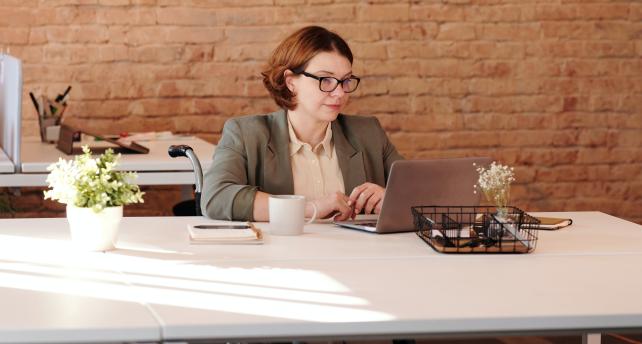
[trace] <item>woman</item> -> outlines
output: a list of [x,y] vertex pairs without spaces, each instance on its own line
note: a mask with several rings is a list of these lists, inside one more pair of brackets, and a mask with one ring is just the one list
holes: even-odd
[[339,35],[317,26],[310,26],[299,30],[284,40],[274,51],[263,74],[263,83],[275,101],[283,110],[265,115],[239,117],[228,120],[225,124],[222,137],[216,148],[212,166],[205,175],[201,206],[205,215],[214,219],[268,221],[268,198],[270,194],[298,194],[307,197],[306,216],[312,216],[313,204],[318,208],[317,217],[324,218],[334,216],[335,220],[345,220],[362,211],[380,213],[384,187],[392,162],[402,158],[388,139],[376,118],[340,115],[347,103],[350,93],[356,90],[360,80],[352,74],[353,55],[346,42]]

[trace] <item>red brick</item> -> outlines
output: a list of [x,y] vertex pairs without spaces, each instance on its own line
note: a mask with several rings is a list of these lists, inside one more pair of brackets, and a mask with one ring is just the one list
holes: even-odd
[[225,37],[228,42],[232,42],[236,44],[275,42],[285,37],[285,32],[283,28],[270,26],[260,27],[231,27],[225,29]]
[[613,77],[608,78],[598,78],[582,79],[578,81],[581,92],[589,94],[619,94],[628,92],[636,87],[636,81],[629,78]]
[[533,96],[491,97],[471,96],[464,100],[464,107],[465,111],[476,112],[505,112],[509,113],[526,112],[559,112],[562,108],[562,99],[554,96]]
[[536,175],[535,180],[543,182],[576,182],[589,180],[589,168],[594,168],[592,167],[574,165],[572,166],[566,165],[547,168],[538,168]]
[[306,0],[275,0],[275,5],[280,5],[278,6],[287,5],[300,5],[304,4]]
[[42,47],[37,45],[33,46],[29,45],[22,45],[24,46],[11,47],[11,55],[15,56],[21,60],[25,64],[42,63],[43,61],[44,55]]
[[384,5],[371,6],[365,5],[357,7],[356,12],[356,17],[358,21],[378,22],[401,21],[407,21],[409,18],[409,11],[410,13],[409,5],[403,4],[386,4]]
[[477,38],[484,40],[511,41],[522,41],[537,40],[541,38],[541,24],[537,23],[513,23],[509,24],[503,23],[499,23],[495,24],[482,24],[478,29]]
[[213,26],[217,25],[217,19],[216,10],[200,8],[182,7],[161,7],[156,10],[156,13],[158,24],[167,25],[207,26]]
[[23,25],[26,23],[34,22],[33,12],[26,8],[18,7],[0,7],[1,14],[0,17],[0,27],[11,27]]
[[470,57],[475,58],[505,58],[512,59],[521,58],[525,57],[526,47],[525,43],[509,42],[481,41],[474,41],[469,44]]
[[458,98],[445,97],[429,96],[418,96],[413,99],[413,109],[415,113],[422,114],[444,114],[458,112],[462,112],[462,101]]
[[255,6],[259,6],[272,5],[274,0],[247,0],[243,1],[233,0],[219,0],[215,1],[207,0],[157,0],[159,6],[175,6],[179,5],[183,6],[212,8],[233,7]]
[[[197,98],[193,100],[194,114],[210,114],[231,116],[244,114],[268,112],[269,111],[260,111],[256,110],[252,111],[250,103],[241,99],[227,98]],[[271,106],[275,108],[275,105]]]
[[524,196],[528,196],[535,199],[546,199],[555,198],[566,199],[575,197],[577,193],[577,189],[576,183],[561,182],[563,183],[534,183],[528,186],[528,194]]
[[3,6],[8,7],[19,7],[17,6],[24,7],[34,7],[38,5],[39,0],[4,0],[2,3]]
[[[625,180],[629,181],[638,178],[642,173],[642,165],[636,164],[622,164],[618,165],[611,166],[609,174],[614,180]],[[633,189],[637,190],[636,194],[639,196],[642,196],[642,183],[640,183]]]
[[130,61],[141,62],[150,62],[165,63],[179,60],[183,52],[183,47],[180,45],[148,45],[141,47],[133,47],[128,50],[128,58]]
[[543,41],[539,41],[533,42],[526,47],[526,54],[529,56],[550,58],[573,57],[582,57],[587,55],[590,56],[592,52],[585,50],[586,44],[581,41],[568,41],[547,40]]
[[184,47],[183,53],[181,57],[182,60],[188,62],[203,62],[212,61],[214,53],[214,49],[212,45],[204,44],[206,45],[192,45]]
[[118,45],[115,44],[111,45],[107,45],[99,47],[97,61],[113,62],[114,61],[123,61],[129,59],[129,49],[127,46],[118,44]]
[[104,99],[108,97],[110,92],[109,85],[105,83],[82,83],[73,85],[73,101],[82,100],[99,100]]
[[418,69],[414,69],[417,75],[429,77],[470,77],[476,75],[475,67],[472,60],[440,59],[438,60],[424,60],[420,62],[420,66]]
[[239,62],[258,61],[262,63],[266,62],[275,48],[275,43],[264,43],[256,42],[258,43],[238,44],[217,44],[213,56],[214,61],[219,62]]
[[410,9],[410,19],[414,21],[433,21],[458,22],[464,20],[464,8],[460,6],[439,4],[420,5],[411,4]]
[[190,66],[189,78],[211,78],[212,75],[228,77],[230,76],[242,78],[243,76],[254,75],[259,75],[262,65],[255,63],[233,63],[214,62],[210,63],[195,63]]
[[477,63],[474,67],[476,76],[484,77],[497,78],[504,78],[509,77],[513,75],[517,69],[515,64],[511,62],[501,61],[482,61],[484,62]]
[[173,119],[174,127],[177,132],[192,134],[192,133],[209,132],[221,132],[224,124],[228,117],[217,116],[213,115],[193,115],[191,116],[177,116]]
[[420,45],[425,43],[436,36],[439,28],[438,24],[433,22],[418,22],[420,23],[412,22],[399,22],[395,23],[380,23],[371,29],[374,32],[378,32],[377,37],[382,40],[389,40],[394,41],[398,40],[403,41],[414,41],[415,44]]
[[542,4],[535,7],[534,16],[532,19],[537,20],[543,20],[547,21],[554,20],[563,20],[576,19],[579,17],[578,8],[580,6],[574,5]]
[[166,32],[165,42],[170,43],[215,43],[221,41],[224,37],[222,29],[211,27],[171,27]]
[[44,58],[50,63],[58,63],[75,64],[84,63],[88,61],[96,60],[98,53],[98,47],[96,46],[73,44],[75,45],[49,45],[44,47]]
[[371,77],[383,76],[388,78],[390,75],[403,76],[416,76],[419,68],[419,61],[406,60],[402,59],[389,59],[384,62],[380,61],[374,61],[370,60],[362,62],[363,69],[363,73]]
[[476,38],[476,32],[474,24],[462,23],[444,23],[439,26],[439,31],[437,35],[436,39],[441,40],[472,40]]
[[521,6],[515,5],[504,5],[500,6],[476,6],[466,7],[465,16],[467,21],[480,22],[516,22],[521,20]]
[[[315,22],[322,18],[324,22],[345,22],[350,23],[354,21],[357,11],[354,5],[351,4],[347,5],[326,4],[318,6],[299,7],[295,13],[275,13],[274,17],[271,21],[267,21],[263,24],[270,25],[279,22],[279,18],[282,20],[287,20],[291,23],[296,23],[300,21],[305,22]],[[293,9],[285,8],[280,11],[290,11]]]
[[[398,97],[390,96],[384,97],[364,97],[359,99],[359,105],[362,104],[364,105],[364,111],[359,111],[359,113],[391,113],[398,112],[405,113],[409,111],[410,107],[410,100],[406,97],[402,96]],[[356,104],[356,100],[352,102]]]
[[587,56],[602,57],[631,57],[635,56],[635,46],[633,42],[605,41],[590,41],[585,43],[585,53]]
[[[96,14],[96,8],[93,6],[73,6],[55,7],[49,8],[45,6],[42,6],[32,11],[33,17],[31,22],[38,25],[49,25],[92,24],[96,24],[97,17]],[[53,1],[48,1],[42,4],[53,5]]]
[[375,116],[379,121],[383,129],[386,131],[387,135],[391,135],[391,133],[395,132],[399,132],[401,129],[401,124],[399,120],[399,116],[397,115],[383,114],[381,115]]
[[84,24],[83,26],[67,27],[63,27],[57,26],[47,27],[45,33],[47,41],[53,43],[106,43],[109,38],[107,29],[105,26],[95,25],[88,26]]
[[0,27],[0,40],[4,45],[11,44],[26,44],[29,40],[29,30],[26,28],[4,28]]
[[130,0],[98,0],[98,4],[102,5],[113,6],[125,6],[130,5]]
[[577,8],[578,17],[584,19],[622,19],[624,20],[629,19],[629,10],[632,5],[625,3],[600,3],[598,4],[583,4]]
[[418,132],[441,131],[446,130],[451,131],[459,129],[462,129],[463,125],[462,116],[459,114],[446,113],[442,114],[430,114],[415,116],[398,116],[397,122],[398,120],[401,125],[401,130],[405,132]]
[[381,37],[380,33],[377,29],[380,25],[378,22],[377,25],[370,23],[332,23],[331,25],[327,25],[329,29],[338,33],[343,37],[350,42],[371,42],[378,41]]
[[104,7],[96,10],[96,22],[100,24],[111,24],[134,25],[155,25],[157,21],[157,12],[151,8],[145,8],[135,7],[131,8],[109,7]]

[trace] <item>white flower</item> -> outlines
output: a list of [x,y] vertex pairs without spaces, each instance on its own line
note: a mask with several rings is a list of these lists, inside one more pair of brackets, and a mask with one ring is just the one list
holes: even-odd
[[83,146],[83,154],[75,157],[74,160],[68,161],[61,158],[47,168],[50,173],[46,180],[50,189],[44,192],[45,199],[51,199],[67,204],[73,204],[78,207],[89,207],[98,212],[106,207],[117,206],[133,203],[143,203],[143,193],[134,182],[137,174],[130,172],[114,171],[121,154],[115,155],[111,149],[96,158],[92,158],[91,152],[87,146]]
[[515,181],[514,174],[514,169],[511,167],[499,164],[493,161],[489,167],[489,168],[480,167],[476,169],[479,174],[478,184],[473,186],[476,190],[478,186],[483,191],[487,199],[499,208],[505,208],[508,204],[510,193],[510,186],[513,181]]

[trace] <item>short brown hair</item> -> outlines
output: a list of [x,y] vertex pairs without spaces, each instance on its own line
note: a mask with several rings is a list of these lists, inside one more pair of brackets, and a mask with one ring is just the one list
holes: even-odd
[[353,59],[353,55],[347,43],[337,34],[319,26],[309,26],[298,30],[281,42],[273,52],[269,59],[266,67],[262,73],[264,85],[276,103],[281,107],[290,110],[294,109],[296,105],[295,95],[288,89],[286,85],[284,72],[289,69],[295,73],[299,73],[305,69],[308,63],[314,56],[320,52],[336,52],[347,58],[352,65]]

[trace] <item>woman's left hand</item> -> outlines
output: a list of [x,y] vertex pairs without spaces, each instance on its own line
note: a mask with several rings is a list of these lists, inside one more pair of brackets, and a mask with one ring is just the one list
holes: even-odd
[[353,214],[353,218],[364,209],[366,214],[374,213],[379,214],[381,210],[382,200],[386,189],[378,185],[368,182],[355,187],[349,197],[348,205],[352,206],[354,209]]

